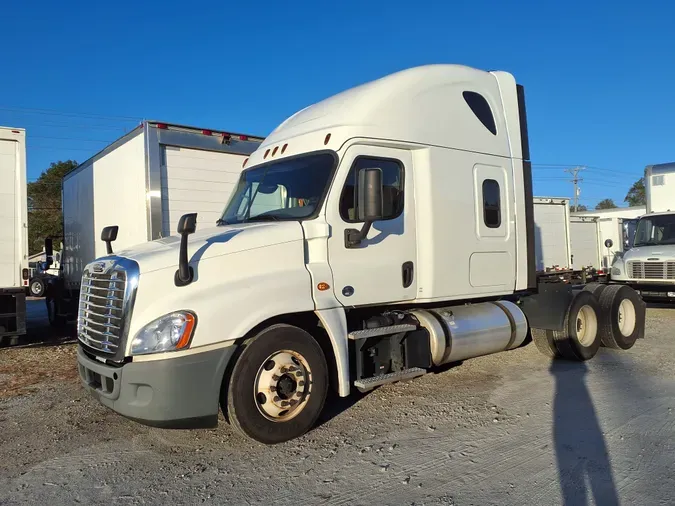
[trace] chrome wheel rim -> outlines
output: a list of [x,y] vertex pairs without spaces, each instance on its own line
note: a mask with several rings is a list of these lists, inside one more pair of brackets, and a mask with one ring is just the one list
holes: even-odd
[[282,350],[274,353],[264,360],[257,373],[254,388],[254,399],[260,413],[269,420],[276,422],[285,422],[299,415],[306,405],[311,393],[311,370],[307,361],[301,354],[291,350]]

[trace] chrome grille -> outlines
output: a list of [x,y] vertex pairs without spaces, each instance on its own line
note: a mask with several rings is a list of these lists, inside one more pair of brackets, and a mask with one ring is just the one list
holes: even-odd
[[646,262],[640,261],[631,261],[629,264],[629,272],[632,279],[670,280],[675,280],[675,261],[663,262],[650,261]]
[[81,286],[78,319],[78,337],[81,342],[88,346],[105,354],[116,354],[122,342],[125,319],[125,297],[127,281],[126,271],[120,269],[107,273],[96,273],[85,268]]

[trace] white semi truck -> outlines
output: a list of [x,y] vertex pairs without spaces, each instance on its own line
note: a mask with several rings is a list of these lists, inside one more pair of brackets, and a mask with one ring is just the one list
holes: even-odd
[[[185,126],[155,121],[146,121],[80,165],[64,177],[62,196],[64,228],[64,245],[61,274],[55,282],[50,277],[46,295],[46,302],[51,323],[57,326],[76,318],[84,266],[106,253],[106,245],[98,241],[101,229],[112,224],[120,226],[116,245],[122,248],[170,236],[182,214],[190,210],[200,214],[200,226],[214,225],[221,215],[223,203],[227,201],[241,174],[243,161],[263,142],[260,137]],[[52,256],[50,240],[48,257]]]
[[623,283],[633,287],[644,297],[675,301],[675,162],[663,164],[647,166],[645,170],[645,184],[647,201],[646,212],[638,221],[633,242],[632,248],[617,257],[612,266],[611,277],[613,281]]
[[[252,153],[217,226],[196,231],[197,213],[185,214],[179,221],[176,235],[106,254],[84,267],[78,327],[78,367],[83,384],[105,405],[127,417],[155,426],[187,427],[216,425],[220,406],[230,422],[249,438],[268,444],[289,440],[310,430],[322,410],[330,387],[340,395],[422,375],[439,365],[519,347],[530,334],[546,356],[582,360],[593,358],[601,343],[617,348],[630,348],[644,331],[644,303],[632,289],[622,286],[548,284],[537,287],[531,174],[523,88],[507,72],[487,72],[459,65],[431,65],[406,70],[340,93],[290,116]],[[104,228],[101,238],[111,246],[115,228]],[[620,320],[620,308],[632,318]]]
[[25,293],[29,278],[28,261],[26,170],[26,134],[23,128],[0,127],[0,342],[6,340],[15,341],[26,332],[26,314]]

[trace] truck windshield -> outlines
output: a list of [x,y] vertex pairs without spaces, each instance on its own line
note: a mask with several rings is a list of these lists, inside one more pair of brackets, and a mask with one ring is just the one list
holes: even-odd
[[667,245],[675,245],[675,214],[669,214],[665,215],[659,215],[640,218],[635,235],[634,246]]
[[300,220],[314,215],[327,191],[330,180],[337,158],[331,152],[322,152],[266,164],[246,170],[242,173],[235,190],[218,224],[232,224],[255,221]]

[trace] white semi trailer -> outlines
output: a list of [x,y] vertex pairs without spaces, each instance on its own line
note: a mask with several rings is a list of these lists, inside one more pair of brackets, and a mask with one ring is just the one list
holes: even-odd
[[639,220],[637,224],[632,248],[616,258],[612,266],[611,280],[633,286],[643,297],[675,301],[675,162],[670,163],[648,166],[645,170],[645,184],[647,201],[646,212]]
[[26,170],[26,134],[23,128],[0,127],[0,343],[4,340],[14,341],[26,332],[26,315],[25,292],[29,277],[28,262]]
[[[121,414],[149,425],[180,427],[217,425],[219,405],[230,422],[248,437],[268,444],[298,437],[312,427],[323,408],[330,387],[340,395],[426,374],[438,365],[519,347],[530,334],[545,355],[584,361],[594,356],[601,344],[629,349],[644,332],[644,303],[633,290],[626,286],[549,284],[537,287],[532,186],[523,90],[509,73],[483,71],[459,65],[431,65],[406,70],[346,91],[300,111],[281,124],[251,156],[217,226],[197,230],[198,213],[185,214],[178,222],[176,235],[106,254],[85,266],[78,324],[78,367],[83,384],[101,402]],[[631,308],[633,319],[619,321],[619,306]],[[101,237],[110,242],[113,229],[106,228]],[[277,206],[270,206],[269,196],[278,195]]]
[[61,261],[62,266],[60,279],[48,286],[46,300],[50,321],[56,326],[76,317],[84,265],[107,253],[106,245],[99,241],[100,232],[106,225],[119,225],[116,247],[122,248],[168,237],[175,228],[181,215],[188,211],[196,211],[201,215],[200,226],[214,226],[240,176],[244,161],[263,142],[260,137],[151,121],[146,121],[64,176],[62,197],[64,226],[64,248]]

